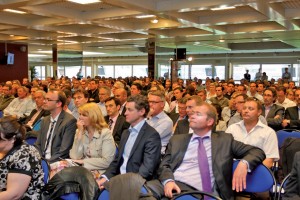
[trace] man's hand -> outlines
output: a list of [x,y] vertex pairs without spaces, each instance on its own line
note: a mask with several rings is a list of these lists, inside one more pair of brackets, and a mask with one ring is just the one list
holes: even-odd
[[104,184],[107,180],[104,178],[99,179],[101,180],[97,180],[98,186],[100,189],[100,190],[104,189],[103,183]]
[[246,184],[247,168],[248,168],[247,164],[240,161],[237,167],[234,172],[233,176],[232,185],[232,190],[236,190],[236,192],[240,192],[244,190],[242,189],[246,189]]
[[284,119],[282,122],[282,127],[284,127],[288,126],[288,125],[290,122],[290,120]]
[[171,182],[167,182],[164,187],[164,192],[166,197],[171,198],[173,197],[172,191],[175,190],[177,194],[181,193],[181,191],[177,184],[173,181],[169,181]]

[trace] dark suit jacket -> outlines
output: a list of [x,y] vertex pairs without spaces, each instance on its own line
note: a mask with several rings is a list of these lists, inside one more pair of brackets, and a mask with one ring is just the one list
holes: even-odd
[[[265,116],[265,107],[263,104],[262,109],[262,115],[266,118],[268,125],[269,126],[275,130],[277,131],[278,130],[282,129],[281,123],[282,123],[284,112],[284,107],[274,104],[271,107],[269,112],[267,116]],[[277,115],[281,116],[279,117],[281,118],[275,119],[273,118]]]
[[297,152],[294,157],[293,167],[291,173],[290,172],[290,177],[288,181],[284,190],[285,190],[285,192],[283,198],[284,200],[300,199],[300,152]]
[[[124,130],[127,130],[129,128],[130,124],[126,122],[126,118],[123,116],[119,115],[116,121],[114,128],[112,132],[113,137],[116,143],[119,145],[121,138],[121,136]],[[105,116],[105,120],[108,124],[109,120],[109,116]]]
[[[62,110],[59,116],[54,129],[52,142],[51,147],[51,157],[48,161],[51,163],[60,160],[60,158],[69,158],[69,152],[73,144],[76,128],[76,119],[70,114]],[[44,117],[41,123],[41,128],[38,132],[38,137],[36,142],[35,145],[42,155],[42,153],[44,150],[46,143],[47,137],[47,133],[49,129],[50,123],[50,116]]]
[[174,132],[174,135],[179,134],[188,134],[189,132],[189,124],[188,117],[187,117],[183,119],[178,121],[177,127],[176,128]]
[[[98,102],[100,102],[99,97],[99,91],[97,88],[94,92],[90,90],[88,90],[89,97],[88,102],[100,103]],[[89,100],[92,98],[94,100]]]
[[298,111],[298,106],[293,106],[295,107],[290,107],[286,109],[285,116],[284,118],[290,120],[290,122],[289,127],[294,128],[298,128],[300,125],[300,123]]
[[[50,112],[43,109],[42,110],[36,118],[33,123],[32,125],[33,127],[35,123],[43,117],[45,117],[51,114],[50,113]],[[27,124],[36,113],[37,111],[37,109],[34,109],[26,119],[24,123],[25,124]]]
[[172,112],[174,113],[170,113],[169,116],[171,119],[173,123],[173,127],[177,121],[179,117],[179,113]]
[[[157,169],[160,162],[161,156],[161,142],[160,137],[157,131],[146,122],[145,122],[140,131],[138,135],[131,151],[129,157],[126,168],[126,172],[130,172],[137,173],[147,180],[151,180],[153,177]],[[117,155],[104,174],[109,179],[116,175],[120,174],[120,168],[123,162],[123,154],[125,146],[129,136],[129,130],[125,130],[122,135],[119,147],[119,150]]]
[[[212,140],[211,142],[212,148],[212,168],[215,179],[215,187],[222,199],[234,199],[234,195],[232,189],[232,172],[233,158],[240,159],[245,159],[249,164],[250,169],[252,170],[265,159],[265,154],[261,149],[248,145],[242,143],[234,140],[231,134],[227,134],[223,132],[213,132],[211,136]],[[160,182],[170,179],[174,180],[174,176],[173,172],[180,166],[182,162],[189,143],[192,136],[192,134],[182,134],[178,135],[175,135],[171,138],[164,157],[161,163],[158,172]]]

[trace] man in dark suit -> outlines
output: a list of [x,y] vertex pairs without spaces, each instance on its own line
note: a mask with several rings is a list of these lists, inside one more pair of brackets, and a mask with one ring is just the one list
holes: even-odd
[[[264,152],[258,148],[235,141],[231,135],[221,132],[213,132],[212,130],[216,122],[217,116],[215,108],[206,102],[202,102],[194,107],[190,119],[190,126],[193,130],[193,134],[183,134],[172,136],[165,155],[158,170],[159,180],[151,181],[146,183],[158,199],[164,196],[172,198],[174,192],[179,193],[192,190],[197,190],[215,194],[219,196],[223,199],[234,199],[234,194],[233,190],[242,191],[245,187],[247,171],[253,169],[264,160],[265,156]],[[232,173],[233,158],[241,159],[234,173]]]
[[128,95],[126,90],[122,88],[118,89],[117,88],[114,92],[114,94],[115,98],[120,100],[121,104],[121,106],[119,110],[120,115],[125,116],[126,108],[127,99]]
[[284,193],[283,200],[293,200],[300,199],[300,152],[297,152],[294,157],[293,166],[292,170],[290,174],[290,178],[288,180],[285,188],[284,189],[285,192]]
[[265,90],[263,94],[264,104],[262,107],[262,113],[261,115],[265,117],[267,121],[269,127],[270,127],[276,131],[282,129],[281,124],[283,119],[284,111],[284,107],[278,105],[273,103],[276,101],[277,95],[276,90],[272,88],[269,88]]
[[300,90],[298,87],[295,92],[296,102],[297,100],[297,106],[287,108],[285,114],[285,118],[282,122],[282,126],[285,128],[298,128],[300,125],[299,111],[300,107]]
[[179,121],[184,119],[188,118],[186,110],[186,106],[187,98],[185,97],[183,98],[181,98],[178,102],[178,111],[180,112],[176,113],[174,112],[169,114],[169,116],[171,119],[173,123],[173,135],[175,131]]
[[65,94],[61,91],[50,91],[46,94],[46,98],[44,102],[44,109],[50,111],[50,115],[44,118],[41,123],[41,128],[38,132],[38,137],[35,145],[40,152],[42,156],[46,158],[50,163],[55,162],[61,159],[69,158],[69,152],[72,146],[75,134],[76,128],[76,119],[72,115],[68,113],[63,110],[66,100]]
[[104,183],[111,178],[119,174],[124,174],[130,172],[137,173],[147,180],[152,179],[159,164],[161,157],[161,140],[159,135],[157,131],[146,123],[145,118],[149,111],[149,105],[146,97],[141,95],[135,95],[128,98],[126,106],[126,121],[130,124],[130,128],[123,132],[120,143],[118,153],[115,158],[101,178],[98,182],[99,187],[102,188]]
[[50,115],[50,112],[46,110],[43,109],[44,102],[46,94],[43,90],[38,90],[33,94],[34,96],[34,100],[36,104],[36,107],[25,120],[24,123],[27,130],[32,132],[30,133],[37,136],[35,131],[34,132],[30,131],[33,130],[33,129],[37,131],[40,128],[36,127],[35,129],[35,126],[39,123],[42,118],[47,116]]
[[192,109],[198,104],[201,102],[202,102],[202,100],[199,96],[195,95],[188,97],[186,104],[186,112],[188,116],[181,120],[179,120],[174,132],[174,135],[179,134],[187,134],[191,132],[191,130],[189,126],[189,120],[188,120],[192,113]]
[[121,103],[118,98],[117,100],[115,97],[108,97],[110,98],[106,99],[105,104],[107,112],[107,116],[105,116],[105,120],[109,126],[109,128],[111,131],[114,139],[117,145],[118,144],[119,145],[122,133],[123,133],[123,131],[128,129],[130,125],[130,124],[126,122],[126,118],[125,117],[120,115],[119,113],[120,105],[121,107]]
[[88,102],[92,102],[97,103],[101,100],[99,100],[99,95],[98,82],[100,82],[96,79],[92,79],[89,83],[88,85],[89,89],[88,91],[89,97]]

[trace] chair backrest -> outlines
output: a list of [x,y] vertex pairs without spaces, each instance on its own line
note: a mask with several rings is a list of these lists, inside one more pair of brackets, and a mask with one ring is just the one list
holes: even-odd
[[290,137],[296,138],[300,138],[300,131],[292,129],[293,130],[282,129],[284,130],[281,130],[277,131],[278,144],[279,148],[281,148],[283,144],[284,140]]
[[37,138],[35,137],[29,137],[25,139],[26,143],[30,145],[34,145],[35,141],[36,143]]
[[[272,172],[266,166],[262,164],[260,164],[253,170],[249,173],[247,174],[246,181],[246,189],[243,191],[246,192],[253,193],[269,191],[273,186],[274,185],[276,185],[276,181],[274,176]],[[233,173],[236,168],[239,162],[239,160],[235,160],[233,164]]]
[[182,193],[177,196],[174,197],[173,200],[195,200],[199,199],[199,198],[193,197],[195,196],[192,195],[196,195],[200,196],[200,198],[201,199],[204,199],[204,197],[209,197],[209,199],[222,200],[221,198],[216,196],[212,194],[207,193],[199,191],[193,191],[189,192],[186,192]]
[[44,174],[44,183],[47,184],[49,179],[50,173],[50,167],[47,161],[43,158],[41,160],[42,167]]
[[288,174],[284,179],[281,184],[278,192],[278,200],[281,200],[281,195],[283,195],[285,191],[284,190],[286,186],[287,182],[288,183],[290,176],[290,174]]

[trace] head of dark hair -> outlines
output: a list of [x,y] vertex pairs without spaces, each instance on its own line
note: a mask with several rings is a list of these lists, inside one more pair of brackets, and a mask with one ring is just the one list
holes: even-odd
[[143,89],[142,85],[136,82],[132,84],[133,87],[133,85],[137,87],[137,89],[141,91]]
[[76,94],[80,93],[84,95],[84,98],[89,98],[89,95],[87,91],[83,89],[80,89],[76,90],[73,94],[73,96]]
[[133,102],[135,103],[135,107],[138,111],[139,110],[145,109],[145,112],[144,117],[146,117],[150,109],[147,97],[146,97],[142,95],[136,95],[134,96],[130,96],[127,101],[128,102]]
[[3,139],[5,139],[9,140],[14,138],[15,139],[14,146],[18,146],[21,144],[22,144],[25,134],[25,128],[19,123],[17,119],[11,116],[5,116],[2,118],[0,118],[0,133],[4,134],[3,135]]
[[110,97],[106,99],[105,102],[105,103],[109,101],[114,101],[117,107],[118,105],[121,106],[122,106],[120,100],[114,97]]

